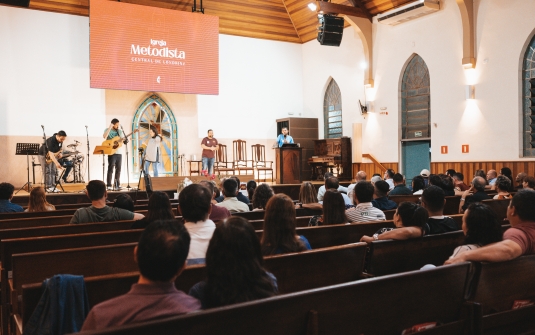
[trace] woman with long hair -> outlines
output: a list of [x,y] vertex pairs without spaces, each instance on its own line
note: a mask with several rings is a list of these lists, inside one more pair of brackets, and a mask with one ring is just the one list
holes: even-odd
[[303,204],[307,204],[318,203],[317,194],[317,193],[312,183],[308,182],[303,182],[300,188],[299,198],[299,202]]
[[45,191],[43,187],[36,187],[31,190],[29,198],[28,208],[25,210],[28,212],[34,212],[51,211],[55,210],[55,206],[47,202],[46,195]]
[[369,243],[375,240],[385,240],[387,239],[402,240],[421,237],[424,235],[424,229],[429,217],[428,213],[426,209],[412,202],[402,202],[397,208],[393,220],[396,228],[383,228],[378,231],[372,236],[363,236],[360,241]]
[[206,255],[206,262],[207,280],[193,286],[189,292],[190,295],[200,300],[203,308],[212,308],[274,296],[278,292],[276,278],[264,268],[264,262],[259,241],[253,227],[245,218],[233,216],[217,226],[210,241]]
[[425,188],[425,181],[423,177],[419,175],[412,178],[412,190],[414,195],[417,195],[422,194]]
[[466,237],[465,240],[465,244],[456,248],[450,258],[452,258],[466,251],[476,249],[485,245],[501,241],[503,238],[502,228],[496,215],[491,208],[481,203],[471,203],[464,213],[463,218],[462,229]]
[[326,225],[343,224],[350,222],[349,221],[346,215],[346,208],[344,200],[341,193],[334,189],[328,189],[325,193],[323,203],[323,221],[322,225]]
[[264,217],[263,233],[261,241],[262,251],[262,255],[269,255],[303,251],[311,249],[309,242],[304,236],[298,236],[296,233],[296,211],[292,200],[286,194],[276,194],[268,201]]
[[252,180],[251,180],[247,182],[246,187],[248,195],[249,200],[251,201],[253,200],[253,196],[255,191],[257,187],[257,185],[256,181]]
[[149,199],[148,206],[148,210],[147,214],[143,219],[135,221],[132,226],[133,229],[145,228],[154,221],[159,220],[171,220],[175,218],[168,195],[164,192],[159,191],[155,191]]
[[252,198],[252,202],[253,210],[265,210],[268,201],[273,197],[274,193],[273,189],[267,184],[263,183],[265,184],[260,184],[255,190]]
[[145,152],[145,158],[144,173],[148,174],[150,166],[152,163],[154,177],[158,177],[158,163],[160,162],[161,156],[160,146],[162,139],[161,135],[159,134],[157,129],[154,125],[150,124],[149,134],[151,138],[148,140],[147,145]]

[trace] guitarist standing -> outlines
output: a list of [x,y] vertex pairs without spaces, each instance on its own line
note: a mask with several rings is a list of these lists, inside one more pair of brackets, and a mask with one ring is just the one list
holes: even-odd
[[[66,138],[66,133],[62,130],[58,131],[60,132],[54,134],[46,140],[46,145],[44,142],[41,146],[39,150],[39,155],[38,157],[43,171],[43,175],[45,180],[46,190],[49,192],[59,192],[55,188],[55,181],[56,173],[57,169],[63,169],[58,161],[62,156],[62,145]],[[46,162],[48,157],[51,161],[48,165]]]
[[[108,155],[107,185],[108,190],[112,189],[121,190],[120,182],[120,178],[122,161],[122,144],[116,151],[113,155]],[[105,140],[109,140],[119,136],[123,142],[124,134],[120,128],[119,119],[114,118],[111,122],[110,126],[104,131],[103,137]],[[112,182],[113,170],[115,167],[115,175],[113,179],[113,185]]]

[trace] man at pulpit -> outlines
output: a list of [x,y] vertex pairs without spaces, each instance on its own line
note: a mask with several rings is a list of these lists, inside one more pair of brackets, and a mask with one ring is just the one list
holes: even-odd
[[288,134],[288,129],[287,127],[283,127],[282,130],[282,134],[279,134],[277,141],[278,147],[282,147],[283,144],[293,144],[294,142],[293,138]]

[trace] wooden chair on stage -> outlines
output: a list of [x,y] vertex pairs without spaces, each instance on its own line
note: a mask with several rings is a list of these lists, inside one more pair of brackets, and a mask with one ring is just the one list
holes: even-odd
[[[219,146],[218,150],[216,151],[214,167],[215,174],[220,175],[235,174],[235,172],[234,165],[232,161],[228,161],[227,154],[227,146],[222,144],[217,145]],[[230,169],[229,167],[230,164]]]
[[254,176],[254,169],[252,165],[253,164],[249,165],[249,161],[247,160],[246,145],[246,141],[238,139],[238,140],[233,141],[233,152],[234,160],[233,167],[234,165],[234,170],[238,172],[237,174],[240,175],[243,170],[247,175],[249,170]]
[[265,146],[260,144],[256,144],[251,146],[252,150],[252,161],[253,167],[257,173],[257,180],[260,180],[260,172],[264,172],[264,181],[266,181],[266,175],[271,172],[271,182],[273,182],[273,169],[272,167],[273,161],[266,161],[265,156]]

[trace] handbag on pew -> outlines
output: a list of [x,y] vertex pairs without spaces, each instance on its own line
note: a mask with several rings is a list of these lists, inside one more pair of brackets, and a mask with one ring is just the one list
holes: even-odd
[[323,222],[323,216],[321,215],[315,215],[311,217],[308,224],[309,227],[318,226],[322,224]]

